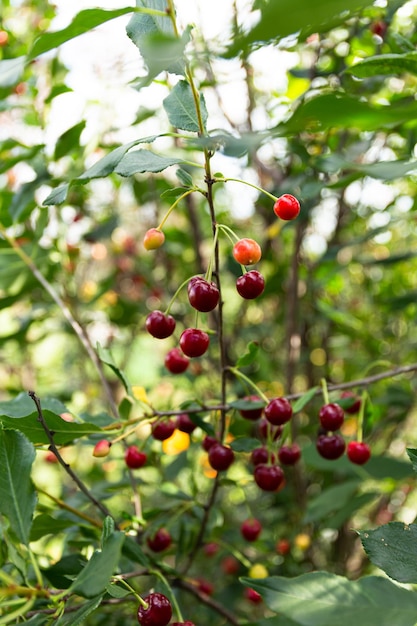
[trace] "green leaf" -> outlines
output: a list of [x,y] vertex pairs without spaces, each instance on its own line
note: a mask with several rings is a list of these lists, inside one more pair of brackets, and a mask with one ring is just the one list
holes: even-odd
[[56,623],[55,621],[55,626],[78,626],[85,623],[85,619],[99,607],[103,598],[103,594],[101,594],[96,597],[85,603],[76,611],[68,615],[63,615]]
[[58,562],[47,568],[42,570],[42,573],[53,586],[58,589],[68,589],[75,577],[80,573],[87,563],[86,559],[80,554],[73,554],[75,553],[62,557]]
[[65,202],[70,186],[69,182],[61,185],[53,190],[42,203],[43,206],[57,205],[61,204]]
[[110,584],[106,586],[106,592],[111,596],[115,598],[119,598],[120,599],[126,597],[132,593],[128,589],[117,584]]
[[338,485],[332,486],[326,489],[316,497],[309,500],[304,520],[305,524],[316,522],[327,518],[329,514],[339,509],[349,502],[357,490],[360,483],[359,480],[350,480]]
[[[34,405],[33,401],[27,393],[23,392],[14,397],[14,399],[0,402],[0,413],[13,417],[24,417],[33,411]],[[68,407],[59,400],[52,398],[44,397],[46,398],[42,398],[42,407],[56,413],[61,413],[68,412]]]
[[412,467],[415,473],[417,473],[417,449],[407,448],[407,454],[412,464]]
[[254,362],[258,354],[259,348],[259,344],[255,341],[250,341],[246,347],[246,352],[238,359],[236,363],[236,367],[239,368],[247,366]]
[[31,477],[31,469],[36,454],[33,446],[21,432],[10,430],[0,430],[0,512],[8,518],[11,527],[19,541],[27,545],[29,541],[29,537],[36,500],[36,496]]
[[131,537],[127,535],[123,544],[122,551],[124,555],[134,562],[138,563],[143,566],[148,568],[150,562],[147,556],[142,549],[135,540]]
[[98,355],[101,361],[110,367],[122,383],[127,393],[131,396],[133,396],[133,393],[130,384],[125,375],[117,366],[109,349],[105,349],[98,343],[96,347]]
[[248,437],[239,437],[230,442],[230,446],[234,451],[239,452],[250,452],[256,448],[259,447],[260,443],[259,439],[252,438]]
[[403,177],[416,171],[417,169],[417,161],[385,161],[369,164],[364,164],[352,162],[345,159],[340,155],[335,154],[327,157],[317,159],[316,164],[322,171],[334,173],[340,170],[352,171],[356,171],[376,179],[389,180],[393,180]]
[[256,42],[276,41],[295,33],[300,33],[299,39],[303,40],[311,34],[325,32],[341,23],[345,23],[349,16],[360,10],[364,7],[373,4],[373,0],[317,0],[313,3],[308,0],[282,0],[278,2],[263,0],[260,4],[261,16],[259,21],[250,32],[243,36],[237,38],[228,51],[226,56],[232,56]]
[[176,157],[162,157],[148,150],[140,149],[125,155],[116,166],[115,171],[122,176],[127,177],[135,174],[148,172],[155,173],[160,172],[168,167],[182,162],[183,159]]
[[0,87],[5,88],[10,87],[18,83],[22,76],[26,61],[26,56],[21,56],[16,58],[10,59],[0,60]]
[[265,407],[265,403],[262,399],[256,400],[241,399],[234,401],[230,402],[230,406],[235,409],[240,410],[250,410]]
[[374,57],[370,57],[346,69],[345,72],[360,78],[372,77],[376,75],[397,75],[406,72],[417,74],[417,52],[414,51],[403,54],[382,54]]
[[40,55],[51,50],[76,37],[83,34],[108,21],[134,11],[133,7],[126,7],[114,10],[106,10],[98,8],[81,10],[67,27],[60,31],[45,33],[36,39],[28,55],[28,59],[31,60]]
[[358,533],[361,539],[364,549],[372,563],[380,568],[389,576],[395,580],[404,583],[417,583],[417,562],[416,558],[417,534],[417,524],[412,524],[408,525],[401,522],[391,522],[374,530],[365,530]]
[[355,624],[365,626],[415,626],[417,611],[417,594],[398,586],[386,578],[378,577],[364,577],[356,581],[352,581],[340,576],[325,572],[313,572],[293,578],[273,577],[262,579],[242,578],[243,584],[253,588],[261,594],[270,609],[291,619],[301,626],[351,626]]
[[78,147],[80,139],[81,134],[85,127],[86,123],[85,121],[81,121],[81,122],[77,124],[70,128],[59,137],[56,144],[54,154],[54,159],[57,160],[66,155],[75,147]]
[[104,592],[118,565],[121,551],[125,536],[124,533],[118,531],[110,534],[103,543],[102,549],[96,551],[70,587],[69,591],[88,598],[93,598]]
[[47,514],[36,515],[33,521],[30,534],[30,541],[37,541],[46,535],[51,534],[55,535],[64,530],[76,524],[73,520],[65,519],[56,519]]
[[[141,45],[143,40],[147,35],[159,32],[174,35],[174,31],[172,22],[168,15],[164,16],[154,15],[138,12],[132,16],[127,25],[126,30],[129,37],[137,47],[141,50]],[[145,8],[165,12],[167,5],[166,0],[136,0],[136,4],[138,8]]]
[[193,187],[194,183],[192,177],[189,173],[189,172],[184,169],[180,167],[176,171],[176,175],[180,182],[187,187]]
[[[194,132],[200,132],[199,122],[192,90],[188,82],[184,80],[180,80],[175,86],[167,97],[163,101],[163,105],[172,126],[179,129]],[[205,129],[208,116],[204,98],[201,94],[200,96],[201,119]]]
[[310,389],[293,403],[292,407],[293,411],[293,415],[301,411],[312,399],[317,393],[318,388],[317,386]]

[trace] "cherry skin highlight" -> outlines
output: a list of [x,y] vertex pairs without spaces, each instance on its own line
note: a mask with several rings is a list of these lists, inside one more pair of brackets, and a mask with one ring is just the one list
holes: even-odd
[[370,459],[371,455],[371,451],[369,445],[363,442],[356,441],[352,441],[348,443],[347,450],[347,455],[349,460],[353,463],[358,465],[362,465],[366,463]]
[[265,280],[260,272],[256,270],[251,270],[246,273],[238,278],[236,284],[236,288],[240,296],[246,299],[254,299],[261,295],[265,288]]
[[189,357],[198,357],[203,355],[207,350],[210,342],[208,334],[196,328],[189,328],[184,330],[180,338],[180,346],[184,354]]
[[296,218],[300,211],[300,203],[293,195],[289,194],[284,194],[276,200],[273,209],[275,214],[281,219],[286,221],[290,221]]
[[338,434],[332,434],[330,435],[321,435],[317,438],[316,445],[317,450],[320,455],[324,458],[328,460],[335,460],[342,456],[345,450],[346,445],[344,440],[342,436]]
[[342,408],[338,404],[334,403],[329,403],[322,406],[319,412],[319,417],[321,425],[325,430],[330,431],[334,431],[340,428],[344,421],[344,412]]
[[138,449],[137,446],[129,446],[126,451],[124,456],[125,462],[128,467],[132,469],[138,469],[142,467],[146,464],[147,459],[147,455],[143,452]]
[[162,312],[157,310],[157,311],[150,312],[146,319],[145,325],[148,332],[150,334],[154,337],[159,339],[163,339],[168,337],[172,335],[175,329],[176,324],[175,320],[171,315],[167,315]]
[[213,310],[219,302],[220,294],[218,287],[213,282],[209,282],[201,277],[193,277],[188,284],[188,295],[189,301],[192,307],[201,312],[208,312]]
[[262,490],[269,491],[276,491],[282,484],[284,479],[284,475],[283,471],[280,467],[276,465],[272,465],[260,464],[255,467],[254,474],[254,478],[256,483]]
[[138,621],[141,626],[167,626],[172,616],[172,607],[168,598],[164,595],[160,593],[151,593],[142,599],[148,604],[147,608],[140,606],[137,613],[137,617]]
[[146,232],[144,237],[143,244],[146,250],[152,250],[160,248],[163,244],[165,240],[165,236],[162,231],[155,228],[151,228]]
[[242,265],[251,265],[257,263],[261,259],[262,253],[261,249],[258,243],[252,239],[247,238],[243,238],[237,242],[234,246],[233,251],[233,256],[236,261]]
[[170,533],[164,528],[160,528],[152,536],[147,538],[147,544],[153,552],[161,552],[167,549],[172,543],[172,539]]
[[159,421],[155,422],[152,426],[152,434],[155,440],[163,441],[167,439],[172,435],[176,428],[176,423],[172,420],[168,420],[164,421]]
[[184,372],[188,368],[189,364],[189,359],[183,354],[179,348],[174,348],[169,351],[165,357],[164,363],[166,368],[170,373],[175,374],[179,374]]
[[283,397],[279,397],[271,400],[265,408],[265,411],[264,411],[266,419],[273,425],[283,425],[291,419],[292,415],[292,409],[291,405],[287,399]]
[[211,467],[217,471],[224,471],[228,469],[234,460],[234,453],[232,449],[222,444],[217,442],[211,446],[208,452],[208,459]]

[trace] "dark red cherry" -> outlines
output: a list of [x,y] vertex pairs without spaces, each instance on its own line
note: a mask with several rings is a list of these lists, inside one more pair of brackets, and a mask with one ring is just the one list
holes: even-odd
[[266,464],[269,462],[274,463],[275,461],[275,456],[272,452],[268,454],[267,448],[262,446],[263,447],[256,448],[252,450],[251,457],[251,461],[253,465]]
[[128,447],[125,453],[125,462],[128,467],[132,469],[137,469],[142,467],[146,463],[147,457],[146,453],[140,451],[137,447],[133,445]]
[[255,590],[249,587],[246,587],[244,591],[245,598],[251,602],[255,604],[263,603],[262,602],[263,600],[261,595]]
[[140,606],[137,613],[137,617],[138,621],[141,626],[167,626],[172,616],[172,607],[168,598],[164,595],[160,593],[151,593],[143,598],[144,602],[148,605],[147,608]]
[[176,424],[176,428],[181,431],[190,434],[194,431],[197,425],[193,422],[187,413],[182,413],[177,416]]
[[355,464],[362,465],[368,461],[371,456],[371,451],[369,445],[363,442],[356,441],[352,441],[348,443],[347,450],[347,455],[350,461]]
[[[263,406],[259,406],[255,408],[250,408],[240,409],[239,412],[242,417],[246,419],[254,421],[260,418],[263,412]],[[249,403],[255,403],[259,404],[262,400],[256,395],[251,395],[243,398],[243,400]]]
[[165,357],[164,363],[167,370],[173,374],[179,374],[184,372],[188,368],[189,364],[189,359],[183,354],[179,348],[174,348],[169,351]]
[[218,439],[214,437],[207,435],[206,435],[203,440],[202,442],[202,446],[204,450],[208,452],[213,445],[219,443]]
[[156,440],[163,441],[167,439],[172,435],[176,428],[175,421],[171,420],[167,420],[163,421],[157,420],[152,426],[152,435]]
[[236,284],[236,288],[240,296],[246,299],[255,299],[263,293],[265,286],[265,281],[261,273],[256,270],[251,270],[246,273],[238,278]]
[[338,404],[334,403],[329,403],[322,406],[319,412],[319,417],[321,425],[325,430],[329,431],[333,431],[338,430],[344,421],[344,412],[342,408]]
[[250,518],[243,521],[240,527],[240,531],[244,539],[250,542],[254,542],[259,536],[262,530],[262,525],[260,521],[255,518]]
[[330,460],[335,460],[342,456],[345,450],[346,445],[344,440],[342,436],[338,434],[334,434],[330,435],[319,435],[316,441],[316,447],[319,454],[324,458]]
[[172,539],[170,533],[164,528],[159,528],[155,534],[147,538],[147,544],[153,552],[161,552],[167,549],[172,543]]
[[291,405],[287,399],[283,397],[278,397],[270,400],[264,411],[266,419],[273,425],[283,425],[291,419],[292,415],[292,409]]
[[276,465],[272,465],[260,464],[255,467],[254,474],[254,478],[256,483],[262,490],[269,491],[275,491],[280,487],[284,480],[284,472],[280,467]]
[[352,400],[352,404],[351,405],[344,408],[345,413],[354,414],[359,412],[361,404],[361,399],[354,393],[350,391],[345,391],[341,393],[341,398],[346,399]]
[[278,458],[280,462],[284,465],[293,465],[298,462],[301,456],[301,451],[299,446],[295,443],[287,446],[283,446],[279,449],[278,454]]
[[277,440],[281,435],[283,430],[283,426],[273,426],[267,419],[263,418],[259,421],[258,430],[260,438],[266,441],[269,435],[273,441]]
[[168,337],[172,335],[175,329],[176,324],[175,320],[171,315],[167,315],[158,310],[152,312],[147,316],[145,325],[148,332],[154,337],[159,339],[163,339]]
[[208,348],[210,340],[208,334],[201,330],[193,328],[189,328],[184,330],[180,338],[180,346],[184,354],[189,357],[198,357],[204,354]]
[[214,443],[210,448],[208,454],[208,459],[211,467],[217,471],[224,471],[228,469],[234,460],[234,453],[232,449],[220,443]]
[[193,277],[188,284],[188,299],[192,307],[201,312],[208,312],[213,310],[219,302],[220,294],[218,287],[214,282],[209,282],[201,277]]

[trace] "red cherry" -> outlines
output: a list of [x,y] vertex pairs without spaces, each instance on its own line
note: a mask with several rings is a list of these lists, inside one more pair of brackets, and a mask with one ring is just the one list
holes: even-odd
[[319,417],[321,425],[325,430],[329,431],[333,431],[338,430],[344,421],[344,413],[342,408],[338,404],[334,403],[329,403],[322,406],[319,412]]
[[167,549],[172,543],[172,539],[170,533],[165,528],[159,528],[153,536],[147,538],[147,544],[153,552],[161,552]]
[[238,278],[236,284],[236,288],[240,296],[246,299],[255,299],[263,293],[265,286],[265,280],[260,272],[256,270],[251,270],[246,273]]
[[147,316],[145,325],[148,332],[154,337],[159,339],[163,339],[172,335],[175,329],[176,324],[175,320],[171,315],[167,315],[158,310],[152,312]]
[[208,334],[196,328],[189,328],[184,330],[180,338],[180,346],[185,355],[189,357],[198,357],[203,355],[208,348],[210,340]]
[[217,543],[213,542],[208,542],[210,543],[205,544],[203,548],[205,554],[210,557],[216,555],[219,550],[219,546]]
[[269,454],[266,447],[259,447],[252,450],[251,457],[251,461],[253,465],[267,464],[268,462],[275,463],[275,455],[272,453]]
[[321,435],[317,438],[316,445],[317,450],[320,455],[324,458],[330,460],[335,460],[342,456],[345,450],[345,442],[342,436],[338,434],[334,434],[330,435]]
[[147,457],[146,453],[143,452],[138,449],[137,446],[129,446],[126,451],[124,457],[127,467],[133,469],[137,469],[142,467],[146,463]]
[[258,604],[262,602],[262,596],[255,590],[251,588],[247,587],[244,592],[245,598],[251,602],[255,604]]
[[220,443],[214,443],[210,448],[208,454],[208,459],[210,466],[214,469],[218,471],[224,471],[228,469],[234,460],[234,453],[232,449]]
[[382,38],[383,39],[385,35],[388,28],[388,27],[387,23],[381,20],[380,20],[373,23],[370,28],[372,33]]
[[194,626],[196,625],[192,622],[188,620],[184,622],[173,622],[171,626]]
[[151,593],[143,598],[144,602],[148,605],[147,608],[140,606],[137,613],[137,617],[138,621],[141,626],[167,626],[172,616],[172,607],[168,598],[164,595],[160,593]]
[[292,409],[291,405],[287,399],[283,397],[279,397],[271,400],[265,408],[265,417],[271,424],[276,425],[283,425],[291,419],[292,415]]
[[193,277],[188,284],[188,297],[192,307],[201,312],[208,312],[214,309],[217,305],[219,301],[220,295],[219,289],[214,282],[209,282],[201,277]]
[[206,435],[203,440],[202,442],[202,446],[205,451],[208,452],[213,445],[219,443],[219,441],[214,437],[207,435]]
[[240,527],[240,531],[244,539],[250,542],[256,541],[262,530],[262,525],[260,521],[254,518],[250,518],[242,522]]
[[276,552],[282,556],[283,556],[287,555],[290,551],[291,550],[291,546],[290,542],[286,539],[280,539],[276,544]]
[[281,436],[283,430],[283,426],[273,426],[267,419],[263,418],[259,421],[258,427],[259,435],[263,440],[268,440],[268,436],[270,436],[274,442],[276,440]]
[[200,578],[196,581],[197,583],[197,588],[203,593],[207,595],[212,595],[214,591],[214,587],[209,581]]
[[269,491],[276,491],[280,487],[284,480],[284,472],[280,467],[276,465],[272,465],[260,464],[255,467],[254,474],[254,478],[256,483],[262,490]]
[[299,447],[296,443],[291,444],[293,445],[287,446],[283,446],[279,449],[278,454],[279,461],[284,465],[293,465],[298,462],[301,456],[301,451]]
[[300,203],[293,195],[289,194],[284,194],[277,199],[273,207],[274,212],[279,218],[283,220],[288,221],[295,219],[298,215],[300,211]]
[[161,230],[154,228],[148,230],[145,234],[143,244],[146,250],[151,250],[156,249],[162,246],[165,240],[165,236]]
[[345,413],[354,414],[359,412],[361,404],[361,400],[357,395],[350,391],[345,391],[341,393],[341,398],[346,399],[351,399],[353,403],[349,406],[344,408]]
[[224,573],[229,575],[233,575],[237,573],[238,572],[240,568],[240,564],[238,560],[234,557],[232,556],[226,556],[221,562],[221,567]]
[[371,455],[371,451],[369,445],[363,442],[356,441],[352,441],[348,443],[347,450],[347,455],[350,461],[355,464],[362,465],[366,463],[369,459]]
[[172,435],[176,428],[175,421],[171,420],[167,420],[163,421],[157,421],[153,423],[152,428],[152,435],[156,440],[163,441],[167,439]]
[[177,416],[176,424],[176,428],[182,432],[184,432],[190,434],[194,431],[197,426],[191,419],[187,413],[182,413]]
[[[260,407],[240,409],[239,412],[242,417],[246,419],[254,421],[261,417],[263,410],[263,406]],[[258,395],[251,395],[243,398],[243,400],[249,403],[257,403],[262,402]]]
[[[93,456],[96,457],[105,457],[109,454],[112,443],[107,440],[101,440],[96,443],[96,444],[93,451]],[[49,460],[49,462],[56,462],[57,458],[53,452],[49,452],[52,456]],[[54,458],[54,461],[51,461],[52,457]]]
[[173,374],[179,374],[184,372],[188,368],[189,364],[189,359],[181,352],[179,348],[174,348],[169,351],[165,357],[164,363],[167,370]]
[[245,238],[240,240],[234,245],[233,252],[233,256],[236,261],[242,265],[251,265],[258,262],[261,259],[262,253],[261,249],[258,243],[252,239]]

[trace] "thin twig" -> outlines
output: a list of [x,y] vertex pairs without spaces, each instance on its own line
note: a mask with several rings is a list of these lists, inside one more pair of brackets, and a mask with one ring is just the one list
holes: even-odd
[[192,594],[199,599],[200,602],[208,606],[221,615],[231,624],[234,626],[239,626],[239,623],[236,617],[227,609],[222,605],[207,595],[203,593],[194,585],[181,579],[178,579],[173,582],[173,586],[176,586]]
[[106,516],[112,517],[108,508],[95,498],[83,482],[78,477],[74,472],[68,463],[65,462],[58,449],[54,441],[53,434],[49,428],[44,417],[40,401],[35,392],[30,390],[28,393],[29,397],[33,400],[36,406],[38,414],[38,420],[41,424],[46,434],[50,444],[49,448],[54,454],[60,464],[68,474],[72,478],[79,488],[93,504],[97,508]]

